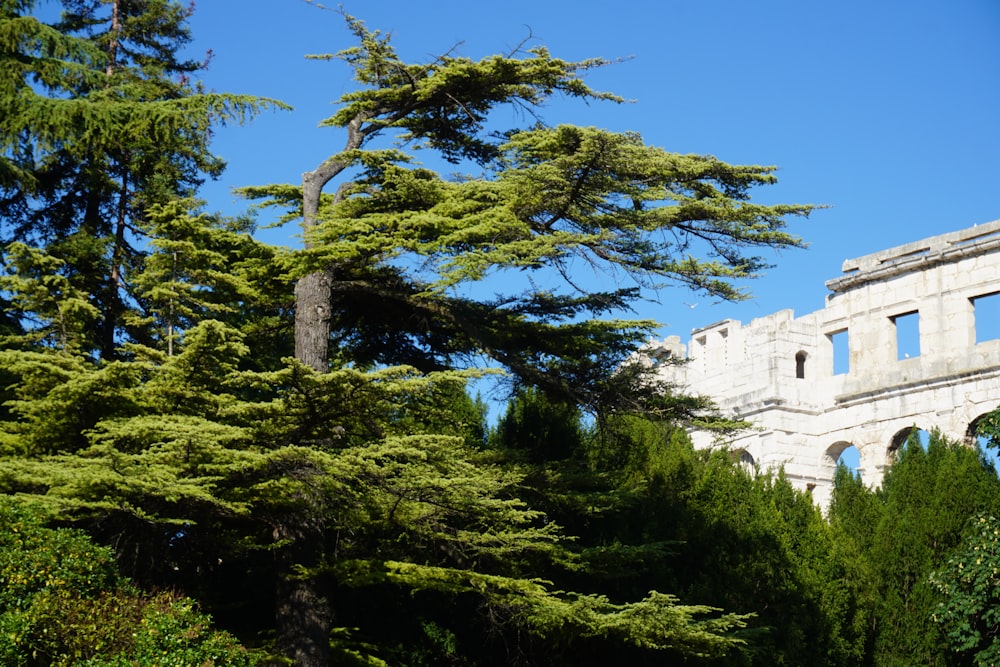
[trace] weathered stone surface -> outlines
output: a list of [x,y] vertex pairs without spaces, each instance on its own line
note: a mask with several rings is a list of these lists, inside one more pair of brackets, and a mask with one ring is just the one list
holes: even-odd
[[[859,450],[862,478],[877,486],[893,451],[912,428],[935,429],[954,439],[968,438],[975,420],[1000,405],[1000,225],[997,221],[911,243],[843,262],[843,275],[825,283],[830,291],[823,309],[798,318],[788,309],[743,324],[729,319],[693,331],[686,347],[677,336],[650,343],[644,351],[651,362],[667,353],[691,360],[684,366],[661,365],[662,372],[691,393],[709,396],[728,414],[753,422],[756,427],[727,444],[765,469],[784,465],[787,476],[800,488],[810,488],[818,504],[828,505],[837,458],[851,444]],[[903,327],[916,319],[919,331],[919,351],[901,359],[896,349]],[[847,335],[850,365],[846,373],[835,373],[834,336]],[[694,432],[696,446],[716,446],[707,433]]]

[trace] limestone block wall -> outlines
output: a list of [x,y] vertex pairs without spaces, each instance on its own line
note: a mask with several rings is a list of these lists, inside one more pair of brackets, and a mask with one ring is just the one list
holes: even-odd
[[[845,261],[842,275],[826,283],[829,292],[824,309],[799,317],[787,309],[743,324],[736,320],[725,320],[693,331],[686,347],[677,336],[649,344],[644,351],[651,360],[669,354],[690,360],[685,366],[660,365],[661,373],[690,392],[710,397],[727,414],[751,421],[755,427],[726,444],[764,468],[782,466],[795,485],[810,489],[819,504],[827,505],[837,458],[852,444],[860,451],[862,478],[877,486],[894,451],[912,428],[938,429],[953,439],[967,438],[976,419],[1000,406],[1000,220]],[[905,357],[900,346],[905,326],[916,328],[917,340],[907,341],[913,352]],[[698,447],[716,446],[707,433],[691,433]],[[836,359],[836,341],[846,336],[848,360]]]

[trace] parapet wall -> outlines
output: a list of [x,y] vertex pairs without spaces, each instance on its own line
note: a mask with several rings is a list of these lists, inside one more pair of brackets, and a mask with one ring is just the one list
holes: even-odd
[[[820,505],[828,504],[837,458],[853,444],[860,452],[860,474],[868,484],[879,485],[887,462],[912,428],[937,429],[953,439],[969,438],[975,421],[1000,405],[1000,220],[845,261],[842,276],[827,282],[826,308],[798,318],[788,309],[743,324],[736,320],[725,320],[693,331],[686,347],[677,336],[648,345],[644,352],[651,360],[669,354],[690,359],[686,366],[661,365],[662,373],[691,393],[711,397],[724,413],[750,421],[756,426],[728,445],[763,468],[782,466],[795,485],[810,489]],[[713,446],[708,433],[692,433],[697,446]]]

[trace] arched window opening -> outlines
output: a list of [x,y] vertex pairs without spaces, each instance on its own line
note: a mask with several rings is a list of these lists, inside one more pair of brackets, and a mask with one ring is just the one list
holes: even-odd
[[752,475],[756,472],[756,463],[753,456],[747,451],[741,448],[740,450],[734,451],[732,455],[734,460],[748,473]]
[[926,450],[930,436],[929,432],[916,426],[911,426],[900,430],[892,438],[887,453],[887,463],[891,464],[896,460],[899,451],[912,435],[916,435],[916,441]]
[[983,443],[987,440],[981,433],[981,429],[988,424],[996,424],[997,422],[991,419],[994,413],[988,412],[978,416],[969,423],[965,433],[966,440],[970,445],[978,442]]
[[996,446],[990,447],[990,438],[981,434],[980,428],[985,419],[990,418],[992,413],[985,413],[975,418],[968,426],[966,433],[966,441],[969,446],[978,446],[980,450],[985,457],[993,466],[1000,474],[1000,451]]
[[834,469],[838,466],[843,465],[856,477],[861,477],[861,463],[860,450],[850,442],[840,441],[831,446],[827,450],[827,457]]
[[796,369],[796,379],[805,379],[805,367],[807,355],[804,351],[800,351],[795,355]]

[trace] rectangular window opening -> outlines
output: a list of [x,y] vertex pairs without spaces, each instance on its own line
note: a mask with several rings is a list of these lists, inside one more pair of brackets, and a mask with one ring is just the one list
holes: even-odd
[[1000,292],[971,298],[972,300],[976,339],[977,344],[983,342],[1000,338]]
[[895,327],[896,337],[897,360],[903,360],[918,357],[920,353],[919,312],[913,311],[894,316],[890,318]]
[[844,329],[826,335],[831,344],[833,355],[833,374],[838,375],[847,374],[850,370],[850,352],[848,330]]

